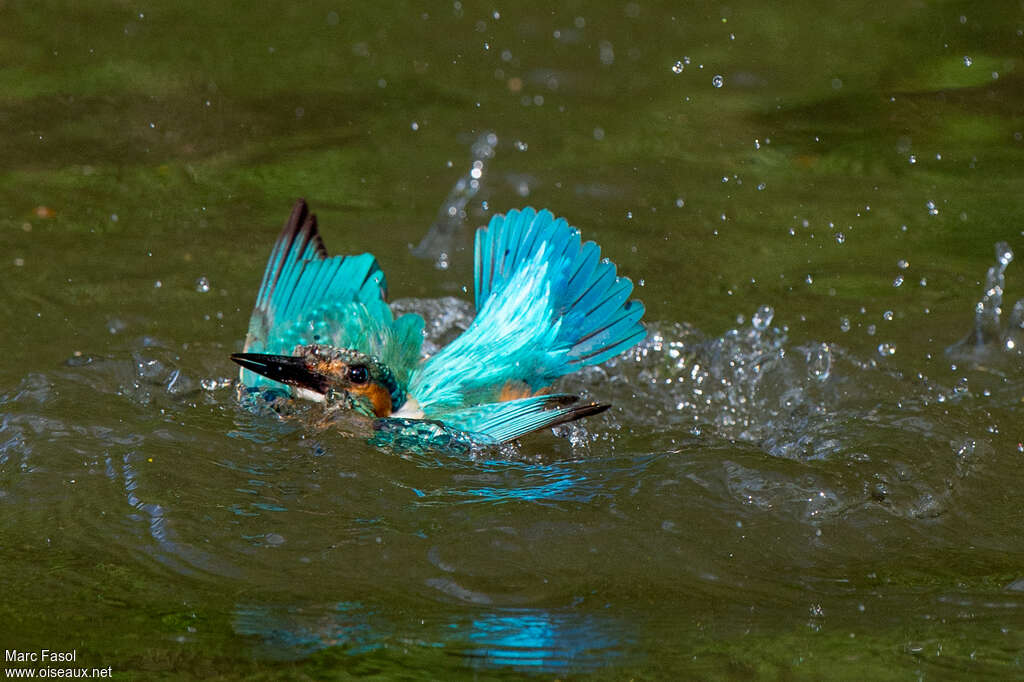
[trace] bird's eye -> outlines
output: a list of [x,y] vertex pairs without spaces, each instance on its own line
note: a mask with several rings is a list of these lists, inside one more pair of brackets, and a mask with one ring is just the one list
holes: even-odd
[[347,375],[348,379],[351,383],[359,385],[367,383],[369,379],[369,373],[367,367],[360,365],[355,365],[348,368],[348,372]]

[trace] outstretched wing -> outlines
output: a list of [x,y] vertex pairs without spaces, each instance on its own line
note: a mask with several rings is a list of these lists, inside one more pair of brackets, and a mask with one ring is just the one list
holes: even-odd
[[498,444],[507,442],[534,431],[572,421],[607,410],[611,405],[591,403],[580,405],[574,404],[580,399],[576,396],[565,394],[551,394],[518,399],[505,402],[485,404],[450,412],[444,416],[444,424],[472,435],[475,441],[485,444]]
[[[423,321],[418,315],[405,315],[395,321],[386,301],[386,279],[372,254],[329,257],[318,230],[316,217],[309,212],[306,202],[300,198],[296,203],[271,252],[250,321],[243,352],[279,354],[290,354],[296,346],[315,342],[355,349],[376,357],[406,377],[418,361]],[[243,384],[250,387],[277,383],[244,369],[240,373]]]
[[507,442],[534,431],[602,412],[610,406],[597,404],[574,405],[579,400],[576,396],[560,394],[538,396],[506,402],[483,405],[448,413],[443,421],[399,418],[378,419],[374,423],[375,432],[371,440],[372,444],[404,450],[436,450],[455,453],[467,451],[476,445],[496,445]]
[[410,390],[427,416],[443,415],[447,423],[450,410],[498,401],[505,386],[525,386],[528,394],[548,386],[561,376],[587,365],[597,364],[635,345],[646,336],[640,321],[645,307],[638,301],[629,299],[633,282],[617,275],[615,265],[600,256],[600,249],[594,242],[582,242],[578,231],[546,210],[538,212],[528,208],[493,217],[488,227],[477,231],[475,254],[476,317],[468,330],[427,361],[414,375]]

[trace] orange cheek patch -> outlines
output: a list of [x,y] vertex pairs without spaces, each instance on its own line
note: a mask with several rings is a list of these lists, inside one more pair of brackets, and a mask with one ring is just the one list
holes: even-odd
[[390,395],[386,389],[378,384],[371,383],[361,386],[353,386],[347,389],[350,394],[361,396],[368,398],[372,406],[375,415],[379,417],[386,417],[390,415],[392,411],[392,405]]

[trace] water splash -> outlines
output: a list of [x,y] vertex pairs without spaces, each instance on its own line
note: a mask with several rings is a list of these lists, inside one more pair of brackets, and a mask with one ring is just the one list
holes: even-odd
[[996,264],[988,269],[982,296],[975,306],[975,316],[973,328],[966,337],[946,349],[947,354],[953,356],[980,356],[996,350],[1024,355],[1024,299],[1018,300],[1011,311],[1005,329],[1002,324],[1002,308],[1005,284],[1005,271],[1015,256],[1008,243],[1001,241],[995,245]]
[[439,299],[426,299],[406,298],[393,301],[390,306],[396,316],[408,313],[419,314],[425,321],[423,350],[423,355],[432,355],[449,343],[469,327],[475,314],[474,306],[470,302],[454,297],[444,297]]
[[758,309],[752,316],[751,321],[753,328],[759,331],[764,331],[770,325],[774,315],[774,310],[770,306],[762,305]]
[[449,267],[450,254],[455,247],[455,236],[465,223],[468,213],[467,207],[470,201],[477,197],[484,185],[488,162],[494,157],[499,137],[493,132],[489,131],[479,135],[471,147],[471,162],[467,171],[455,184],[442,204],[434,222],[425,236],[417,246],[412,249],[412,253],[420,258],[433,258],[436,269],[445,270]]

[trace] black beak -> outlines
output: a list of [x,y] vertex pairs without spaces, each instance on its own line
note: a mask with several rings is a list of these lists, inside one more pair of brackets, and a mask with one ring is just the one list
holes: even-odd
[[282,383],[326,394],[330,387],[326,377],[321,374],[309,370],[301,357],[252,353],[237,353],[230,356],[232,360],[244,368],[268,378]]

